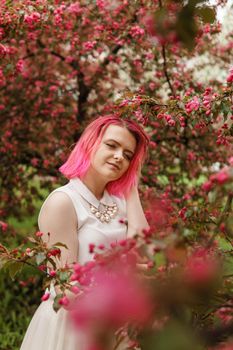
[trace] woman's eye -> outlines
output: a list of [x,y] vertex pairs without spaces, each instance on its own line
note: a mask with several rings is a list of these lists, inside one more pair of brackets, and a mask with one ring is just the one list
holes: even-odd
[[107,143],[106,145],[111,148],[114,148],[115,146],[116,145],[110,144]]
[[131,161],[132,157],[130,155],[126,154],[123,156],[129,161]]

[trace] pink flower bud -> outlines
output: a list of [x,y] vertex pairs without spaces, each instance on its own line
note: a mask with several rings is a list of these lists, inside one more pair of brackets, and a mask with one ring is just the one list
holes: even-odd
[[228,182],[229,176],[227,173],[228,172],[223,171],[219,173],[216,175],[216,181],[220,184],[224,184],[227,180]]
[[42,237],[43,236],[43,232],[37,231],[35,235],[37,236],[35,237]]
[[212,189],[213,185],[211,181],[206,181],[202,186],[202,188],[203,190],[208,192],[209,191]]
[[55,270],[51,270],[49,273],[49,274],[51,277],[55,277],[56,275],[56,271]]
[[226,229],[225,223],[221,223],[219,227],[220,231],[224,233],[225,231],[225,227]]
[[49,299],[50,295],[50,294],[51,293],[47,292],[41,297],[41,301],[45,301]]
[[69,299],[65,296],[63,297],[59,300],[59,304],[65,307],[69,305]]
[[90,243],[89,246],[89,253],[93,254],[92,253],[94,252],[95,244]]
[[72,286],[70,290],[71,290],[71,292],[75,293],[73,294],[77,294],[81,291],[80,290],[77,286]]
[[154,262],[153,261],[149,261],[147,264],[147,268],[150,269],[154,267]]
[[8,226],[8,224],[2,221],[0,221],[0,226],[3,232],[5,232],[7,230]]

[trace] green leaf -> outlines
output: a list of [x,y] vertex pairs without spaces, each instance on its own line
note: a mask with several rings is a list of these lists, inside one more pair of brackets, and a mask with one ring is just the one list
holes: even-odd
[[60,277],[61,282],[65,282],[69,279],[70,275],[70,272],[66,271],[61,271],[58,273],[59,279]]
[[68,249],[67,245],[61,242],[57,242],[52,246],[57,247],[63,247],[67,249]]
[[13,5],[13,0],[7,0],[5,4],[8,8],[9,7]]
[[43,253],[37,253],[35,257],[36,257],[36,261],[37,265],[39,265],[46,259],[46,255]]
[[56,313],[61,307],[61,305],[59,303],[60,298],[64,297],[63,296],[62,294],[58,294],[54,299],[53,308]]
[[216,18],[216,14],[214,9],[209,7],[201,7],[196,9],[196,14],[200,16],[204,22],[205,23],[212,23],[214,22]]
[[8,262],[7,264],[7,268],[9,272],[9,274],[12,280],[14,279],[15,275],[21,271],[23,266],[23,264],[19,262]]
[[160,252],[161,253],[157,253],[156,252],[155,257],[154,261],[155,259],[155,264],[157,268],[165,264],[166,263],[166,259],[165,258],[164,253]]

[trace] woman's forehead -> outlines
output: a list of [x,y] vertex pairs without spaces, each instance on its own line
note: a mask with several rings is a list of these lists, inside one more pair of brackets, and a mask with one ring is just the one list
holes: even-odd
[[103,140],[110,139],[114,140],[121,144],[121,145],[131,149],[133,151],[135,150],[136,146],[136,140],[133,134],[127,129],[123,127],[116,125],[109,125],[105,131],[103,136]]

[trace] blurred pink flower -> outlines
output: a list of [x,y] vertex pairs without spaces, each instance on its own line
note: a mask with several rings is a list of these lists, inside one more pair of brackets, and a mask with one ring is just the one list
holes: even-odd
[[227,77],[227,81],[228,83],[232,83],[233,81],[233,68],[230,68],[229,73],[229,75]]
[[0,221],[0,226],[3,232],[5,232],[7,230],[8,226],[8,224],[2,221]]
[[219,266],[217,261],[208,250],[203,248],[200,248],[195,251],[192,254],[187,260],[184,272],[184,277],[187,282],[195,285],[196,284],[203,284],[208,283],[212,281],[216,278],[218,272],[218,268]]
[[102,327],[118,327],[122,326],[127,322],[134,322],[138,324],[145,323],[149,318],[152,309],[150,300],[147,292],[142,286],[136,278],[135,274],[131,270],[131,273],[124,274],[122,265],[119,271],[111,270],[111,273],[104,268],[99,269],[93,273],[94,282],[90,289],[75,300],[71,308],[71,318],[78,327],[82,327],[86,329],[100,327],[102,322]]

